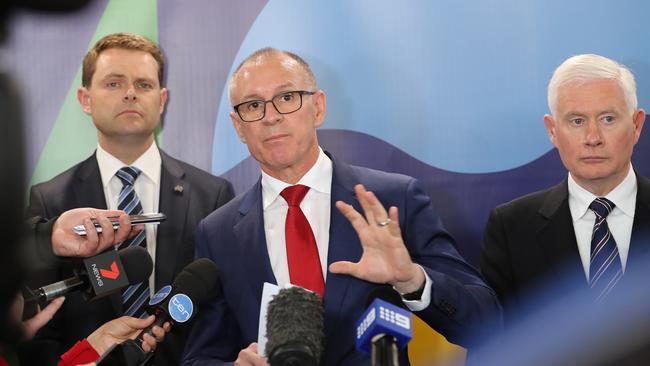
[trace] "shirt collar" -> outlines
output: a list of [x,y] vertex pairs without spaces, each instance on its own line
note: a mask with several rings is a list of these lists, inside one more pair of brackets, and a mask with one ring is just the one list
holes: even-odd
[[[332,162],[319,146],[319,155],[316,162],[296,184],[301,184],[307,186],[312,190],[326,194],[331,194],[331,184],[333,173],[333,166]],[[267,209],[278,197],[284,188],[292,185],[273,177],[262,171],[262,179],[261,179],[263,199],[263,208]]]
[[[633,168],[631,164],[628,173],[622,182],[604,197],[615,204],[614,212],[618,211],[630,217],[634,216],[637,188],[637,183]],[[572,217],[574,222],[582,218],[589,211],[589,206],[597,196],[582,187],[575,181],[569,172],[568,181],[569,205]]]
[[[161,156],[156,144],[152,143],[150,147],[134,162],[129,166],[134,166],[142,171],[141,176],[145,176],[154,184],[158,184],[161,170]],[[96,155],[104,188],[106,188],[110,181],[115,175],[118,170],[129,165],[124,163],[106,151],[99,144],[97,147]]]

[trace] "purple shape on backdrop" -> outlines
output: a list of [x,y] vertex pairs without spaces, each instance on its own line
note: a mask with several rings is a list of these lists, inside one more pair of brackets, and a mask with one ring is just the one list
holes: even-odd
[[47,13],[38,13],[22,10],[16,12],[10,23],[6,49],[7,68],[11,70],[22,92],[25,122],[26,154],[26,172],[31,174],[46,143],[79,67],[106,6],[107,0],[93,2],[78,11],[67,14]]
[[[560,182],[567,175],[555,148],[534,161],[520,167],[502,172],[479,174],[468,174],[456,173],[438,169],[420,161],[380,139],[358,132],[343,130],[319,130],[318,136],[321,146],[347,163],[409,175],[419,179],[425,190],[432,198],[432,203],[448,229],[457,241],[460,253],[473,265],[478,266],[483,232],[490,210],[496,206],[520,196],[552,186]],[[259,177],[259,168],[255,160],[249,157],[223,175],[233,183],[237,194],[249,188]],[[634,168],[643,175],[650,176],[650,161],[645,157],[650,156],[650,136],[644,134],[635,148]]]
[[163,148],[172,155],[207,171],[211,171],[213,137],[217,113],[226,113],[230,111],[219,111],[218,106],[231,66],[240,47],[252,24],[266,4],[267,0],[244,1],[222,1],[200,0],[189,3],[170,0],[158,0],[159,40],[167,59],[166,85],[170,91],[170,98],[164,118]]

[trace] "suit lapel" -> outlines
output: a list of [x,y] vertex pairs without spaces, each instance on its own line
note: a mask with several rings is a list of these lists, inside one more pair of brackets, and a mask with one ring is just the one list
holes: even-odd
[[638,265],[642,269],[647,267],[648,254],[650,251],[650,181],[637,173],[637,194],[631,239],[626,268],[627,273],[630,269],[635,270]]
[[[185,179],[185,172],[177,162],[162,151],[160,151],[162,162],[160,182],[159,211],[167,214],[167,221],[159,225],[156,238],[155,283],[156,289],[171,283],[174,279],[174,274],[179,272],[182,268],[176,268],[179,262],[174,259],[183,243],[182,236],[186,229],[186,218],[193,187]],[[163,263],[167,265],[157,265]]]
[[553,269],[556,275],[565,276],[574,280],[581,281],[586,285],[582,262],[579,253],[570,211],[568,204],[568,192],[567,179],[556,186],[551,190],[539,211],[542,220],[537,230],[537,243],[541,251],[545,255],[546,265]]
[[237,256],[231,260],[241,260],[241,263],[246,263],[246,277],[240,279],[248,291],[255,299],[256,303],[261,303],[261,290],[260,283],[267,282],[277,285],[277,281],[273,273],[269,257],[264,227],[261,186],[261,180],[257,180],[259,181],[247,192],[243,198],[239,208],[240,219],[234,225],[233,230],[236,240],[239,246]]
[[94,154],[81,163],[76,174],[76,178],[73,183],[74,185],[75,203],[70,207],[91,207],[103,209],[106,209],[107,207],[104,191],[98,164],[95,154]]
[[[333,163],[330,222],[328,257],[328,267],[332,262],[343,261],[351,261],[356,262],[361,258],[362,250],[358,237],[354,229],[347,219],[336,209],[335,202],[340,200],[354,206],[357,211],[363,212],[354,193],[353,188],[358,181],[348,165],[337,161],[334,157],[327,153]],[[351,276],[333,274],[328,271],[327,275],[324,300],[325,316],[325,339],[331,339],[329,337],[338,326],[334,319],[340,319],[343,303],[351,280]]]

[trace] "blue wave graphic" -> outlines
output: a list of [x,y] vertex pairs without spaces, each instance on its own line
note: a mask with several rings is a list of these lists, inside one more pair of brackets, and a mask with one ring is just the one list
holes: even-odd
[[[519,167],[543,156],[551,149],[541,118],[546,111],[546,84],[556,66],[567,57],[577,53],[594,52],[609,56],[630,66],[637,75],[641,101],[649,92],[641,81],[649,75],[650,54],[647,48],[645,22],[650,2],[600,3],[597,7],[590,1],[531,1],[503,0],[482,3],[412,1],[406,4],[386,1],[312,2],[289,0],[268,3],[260,13],[241,46],[232,69],[246,56],[261,47],[270,46],[292,50],[310,61],[322,87],[328,94],[328,116],[323,128],[361,132],[384,140],[431,166],[458,173],[482,173],[502,171]],[[213,148],[213,172],[220,175],[249,156],[246,147],[239,142],[228,116],[230,106],[225,91],[220,101]],[[585,14],[588,8],[588,21],[576,16]]]
[[[536,160],[517,168],[500,172],[476,174],[460,173],[439,169],[411,156],[399,148],[367,134],[343,130],[324,130],[319,132],[318,137],[321,146],[347,163],[409,175],[419,179],[432,200],[435,209],[441,216],[447,228],[457,241],[461,253],[474,265],[478,265],[479,251],[482,244],[483,231],[490,211],[493,207],[523,195],[552,186],[560,182],[567,174],[555,149],[546,153]],[[236,193],[240,193],[249,188],[259,177],[259,165],[250,157],[245,159],[222,176],[234,183]],[[644,134],[635,148],[634,168],[643,175],[650,176],[650,135]]]

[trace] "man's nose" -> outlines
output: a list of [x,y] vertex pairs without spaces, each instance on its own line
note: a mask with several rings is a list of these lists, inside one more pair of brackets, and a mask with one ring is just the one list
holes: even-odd
[[265,114],[263,118],[263,122],[266,123],[275,123],[279,121],[284,117],[281,113],[280,114],[274,104],[270,101],[266,101],[265,104]]
[[601,127],[598,121],[587,121],[587,127],[586,144],[590,146],[597,146],[602,144],[603,140],[602,136]]
[[136,95],[135,90],[133,87],[129,87],[126,91],[124,98],[124,101],[129,101],[131,102],[136,100]]

